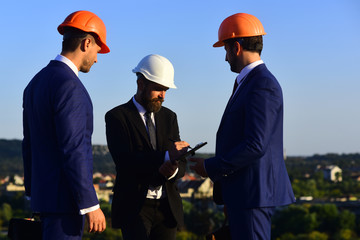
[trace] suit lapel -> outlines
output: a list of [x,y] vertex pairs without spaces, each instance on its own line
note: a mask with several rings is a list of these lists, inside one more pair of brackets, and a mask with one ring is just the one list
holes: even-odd
[[220,122],[219,129],[221,128],[223,121],[226,116],[227,112],[228,112],[232,105],[236,100],[239,96],[241,92],[245,87],[247,84],[250,77],[249,78],[250,73],[249,73],[242,82],[238,89],[233,96],[228,102],[223,114],[222,118]]
[[138,130],[142,137],[147,140],[147,142],[152,149],[151,144],[148,134],[146,130],[146,127],[132,99],[127,103],[128,109],[129,119],[131,120],[133,124]]
[[229,98],[229,101],[226,107],[221,120],[218,131],[219,131],[222,125],[223,121],[226,116],[227,113],[231,107],[236,101],[238,97],[239,97],[241,92],[245,89],[249,82],[253,77],[253,75],[257,72],[262,70],[265,65],[266,64],[261,64],[257,66],[249,72],[243,81],[238,90],[230,100]]

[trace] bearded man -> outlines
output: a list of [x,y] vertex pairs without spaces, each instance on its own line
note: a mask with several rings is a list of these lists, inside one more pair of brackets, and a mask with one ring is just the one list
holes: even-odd
[[124,240],[134,239],[139,240],[156,239],[175,240],[177,228],[183,225],[183,210],[181,198],[176,186],[176,180],[184,176],[186,160],[179,157],[186,152],[189,144],[180,140],[179,131],[176,114],[168,108],[162,106],[166,92],[170,88],[177,88],[174,84],[174,69],[169,60],[162,56],[151,54],[142,59],[133,71],[137,76],[137,93],[128,102],[112,109],[105,115],[107,143],[111,154],[116,166],[117,173],[112,204],[112,228],[121,228]]

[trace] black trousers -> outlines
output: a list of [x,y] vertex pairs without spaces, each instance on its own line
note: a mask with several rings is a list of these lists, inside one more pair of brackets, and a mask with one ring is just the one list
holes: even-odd
[[142,208],[139,214],[136,219],[122,228],[123,239],[126,240],[176,240],[177,224],[169,207],[168,198],[163,199],[146,199]]

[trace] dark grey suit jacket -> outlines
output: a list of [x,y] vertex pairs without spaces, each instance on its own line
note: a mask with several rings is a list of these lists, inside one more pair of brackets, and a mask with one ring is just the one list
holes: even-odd
[[173,214],[179,226],[183,225],[183,211],[182,202],[176,184],[176,180],[184,176],[186,163],[184,158],[179,163],[179,170],[175,178],[167,180],[157,171],[164,161],[165,153],[173,143],[168,139],[180,140],[179,131],[176,114],[166,107],[162,107],[158,113],[155,113],[155,120],[157,140],[157,151],[153,150],[143,122],[136,107],[131,100],[123,105],[117,106],[105,114],[107,142],[110,152],[115,163],[117,173],[112,206],[112,228],[121,228],[137,216],[138,216],[145,199],[149,185],[157,186],[162,185],[165,187],[168,201]]

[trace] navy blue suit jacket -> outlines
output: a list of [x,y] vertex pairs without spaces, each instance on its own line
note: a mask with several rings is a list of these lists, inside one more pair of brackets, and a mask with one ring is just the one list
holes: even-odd
[[64,63],[53,60],[32,79],[24,91],[23,100],[23,129],[24,133],[23,148],[24,171],[26,195],[31,197],[31,204],[33,211],[40,212],[63,213],[78,213],[80,209],[88,208],[99,203],[92,182],[92,172],[93,166],[91,137],[93,129],[93,112],[91,100],[84,86],[74,72]]
[[292,189],[284,162],[283,141],[283,100],[281,87],[274,76],[266,68],[264,63],[254,68],[243,81],[238,90],[228,104],[223,115],[216,137],[216,152],[215,157],[205,160],[205,167],[209,176],[213,181],[221,184],[224,203],[228,206],[229,212],[233,208],[247,208],[270,207],[289,204],[295,201]]

